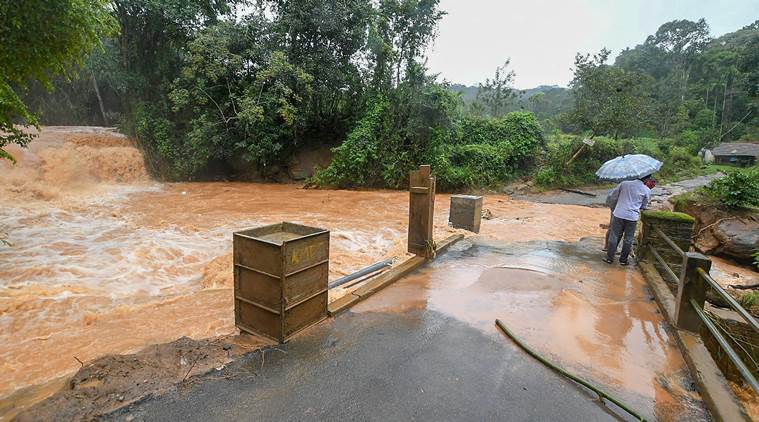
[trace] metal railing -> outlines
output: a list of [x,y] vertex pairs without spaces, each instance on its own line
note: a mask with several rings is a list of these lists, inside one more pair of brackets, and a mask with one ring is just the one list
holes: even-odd
[[[664,274],[668,276],[671,282],[677,286],[680,282],[680,277],[676,274],[654,246],[653,243],[648,243],[649,249],[654,257],[662,267],[665,272]],[[667,243],[673,251],[677,253],[681,258],[685,258],[685,252],[665,233],[657,227],[653,227],[655,233]]]
[[[733,348],[721,331],[730,336],[724,328],[719,327],[704,310],[705,287],[709,287],[717,293],[755,332],[759,333],[759,322],[715,281],[704,267],[689,265],[689,258],[696,258],[685,252],[665,233],[657,227],[653,227],[653,231],[676,253],[683,258],[683,265],[679,276],[672,270],[671,266],[651,242],[647,242],[648,248],[663,270],[662,276],[668,277],[672,282],[678,286],[675,315],[675,326],[681,319],[680,315],[689,310],[684,307],[690,307],[695,315],[714,338],[746,382],[759,395],[759,383],[753,374]],[[693,297],[693,294],[684,294],[684,287],[689,284],[690,289],[700,290],[701,303]],[[688,327],[677,327],[686,329]]]

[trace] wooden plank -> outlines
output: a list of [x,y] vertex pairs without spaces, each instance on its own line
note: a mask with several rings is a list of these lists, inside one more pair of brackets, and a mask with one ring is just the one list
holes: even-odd
[[[330,303],[328,307],[330,315],[333,316],[348,309],[359,302],[367,298],[397,281],[420,267],[430,260],[419,256],[412,256],[395,265],[385,272],[370,278],[354,291]],[[440,242],[437,251],[438,256],[446,251],[452,245],[465,237],[461,234],[454,234]]]
[[564,188],[560,188],[560,190],[567,192],[572,193],[583,195],[591,197],[595,197],[597,196],[596,194],[575,189]]
[[351,293],[349,293],[334,301],[333,301],[328,304],[328,312],[330,316],[334,316],[348,309],[361,300],[360,296],[356,296]]
[[421,266],[427,261],[424,257],[415,256],[409,258],[380,275],[370,279],[360,287],[352,292],[354,295],[359,296],[362,300],[368,297],[391,284]]
[[445,252],[448,248],[460,240],[464,238],[464,234],[453,234],[442,241],[438,244],[436,250],[437,254],[441,254]]
[[432,239],[434,210],[435,188],[435,179],[431,175],[431,167],[428,165],[421,165],[418,170],[411,171],[409,174],[409,213],[408,236],[408,252],[418,255],[429,257],[430,251],[427,245]]

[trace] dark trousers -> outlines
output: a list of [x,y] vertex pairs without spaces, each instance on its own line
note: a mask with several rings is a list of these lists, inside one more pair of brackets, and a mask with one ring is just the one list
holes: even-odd
[[623,244],[620,257],[620,262],[627,262],[631,251],[637,224],[637,221],[626,220],[613,216],[609,230],[607,249],[607,259],[613,261],[619,242],[623,237]]

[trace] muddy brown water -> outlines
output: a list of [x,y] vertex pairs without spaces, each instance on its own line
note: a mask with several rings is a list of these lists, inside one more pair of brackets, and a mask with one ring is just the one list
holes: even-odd
[[[152,344],[168,342],[184,336],[200,339],[234,333],[231,258],[231,232],[283,220],[331,230],[330,279],[335,279],[384,258],[404,256],[408,194],[401,191],[354,191],[304,190],[300,186],[239,183],[159,183],[149,180],[138,151],[125,137],[97,128],[48,128],[25,150],[8,148],[20,161],[15,167],[0,161],[0,230],[11,245],[0,249],[0,400],[14,400],[14,391],[38,400],[55,391],[61,379],[80,368],[79,360],[86,362],[107,354],[133,353]],[[683,397],[652,381],[655,377],[676,378],[682,370],[682,359],[675,353],[652,303],[648,302],[638,273],[613,269],[604,274],[583,262],[565,263],[555,254],[492,259],[488,254],[458,263],[447,259],[443,265],[415,275],[388,290],[385,297],[360,306],[365,311],[382,309],[383,304],[394,311],[406,306],[432,306],[490,333],[495,316],[517,327],[521,336],[545,351],[561,344],[561,361],[600,377],[620,391],[629,391],[645,403],[683,402]],[[483,208],[490,210],[495,218],[483,221],[481,232],[491,241],[505,243],[576,241],[588,236],[603,236],[600,226],[609,216],[604,209],[517,201],[504,196],[486,196]],[[452,233],[446,224],[449,196],[438,194],[435,219],[436,238]]]
[[461,242],[439,260],[354,308],[353,312],[403,312],[409,309],[429,309],[449,315],[507,343],[514,344],[495,327],[494,320],[499,318],[526,343],[555,362],[611,392],[652,420],[709,420],[708,414],[693,384],[679,350],[671,338],[641,275],[635,269],[608,266],[597,257],[601,239],[588,239],[578,242],[550,242],[506,243],[481,237]]

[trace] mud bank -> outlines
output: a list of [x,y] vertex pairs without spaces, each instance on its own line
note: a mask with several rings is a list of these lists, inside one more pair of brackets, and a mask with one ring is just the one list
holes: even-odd
[[[330,278],[336,278],[384,258],[405,255],[408,193],[400,191],[305,191],[298,186],[239,183],[194,183],[162,184],[149,180],[138,151],[125,137],[100,128],[46,128],[27,150],[10,151],[20,160],[16,167],[0,161],[0,231],[7,232],[11,247],[0,247],[0,262],[11,263],[0,268],[0,370],[4,375],[0,390],[0,401],[21,389],[39,385],[39,398],[52,393],[49,382],[74,373],[81,365],[110,354],[134,353],[149,345],[170,342],[184,336],[199,339],[235,334],[232,309],[231,233],[239,229],[287,220],[331,230]],[[484,205],[494,216],[481,227],[494,238],[506,241],[553,240],[573,241],[588,235],[602,235],[598,225],[606,220],[606,212],[579,207],[531,203],[500,196],[486,196]],[[442,238],[452,231],[447,227],[448,195],[437,196],[435,223],[436,236]]]
[[158,395],[178,386],[182,387],[193,381],[193,377],[214,370],[220,370],[236,358],[266,344],[261,339],[245,335],[235,336],[223,336],[210,340],[194,340],[184,337],[169,343],[151,346],[135,354],[125,355],[111,355],[99,358],[82,366],[53,396],[28,410],[23,400],[10,400],[0,405],[5,418],[15,417],[16,421],[63,420],[92,420],[153,395]]

